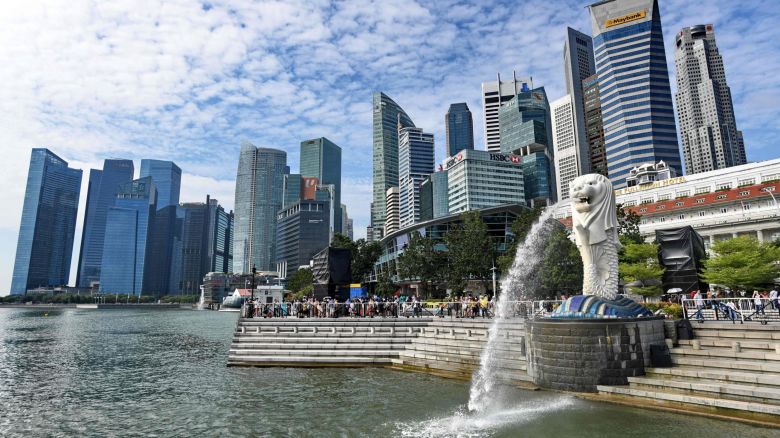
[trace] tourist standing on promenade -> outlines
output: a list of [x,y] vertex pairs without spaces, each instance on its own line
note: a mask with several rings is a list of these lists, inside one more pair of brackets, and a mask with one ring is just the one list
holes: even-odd
[[698,290],[696,290],[694,296],[694,300],[697,310],[696,315],[695,313],[694,318],[699,320],[699,322],[703,322],[704,320],[702,312],[704,308],[704,301],[701,292]]

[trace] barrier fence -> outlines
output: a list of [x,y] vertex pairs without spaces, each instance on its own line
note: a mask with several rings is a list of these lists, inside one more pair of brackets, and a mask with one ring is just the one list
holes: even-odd
[[[495,302],[489,302],[485,305],[477,301],[466,302],[460,301],[419,302],[407,301],[393,301],[387,302],[379,301],[377,302],[355,302],[351,303],[317,302],[244,303],[241,309],[241,316],[247,318],[334,318],[345,317],[368,318],[430,317],[469,318],[493,318],[495,311]],[[543,300],[539,301],[510,301],[509,316],[528,319],[544,316],[552,312],[561,301],[557,300]]]
[[735,323],[743,323],[747,321],[759,322],[763,324],[772,321],[780,321],[780,303],[777,299],[757,298],[704,298],[700,299],[685,298],[681,300],[684,318],[694,321],[723,321]]

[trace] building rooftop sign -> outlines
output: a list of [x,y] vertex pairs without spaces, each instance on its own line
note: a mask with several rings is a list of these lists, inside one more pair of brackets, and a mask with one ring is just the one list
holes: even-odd
[[611,19],[606,20],[604,24],[605,28],[607,28],[634,21],[642,19],[646,17],[646,11],[644,10],[634,12],[618,17]]
[[653,189],[682,183],[686,182],[685,177],[678,177],[672,178],[656,181],[650,184],[646,184],[615,190],[615,195],[622,195]]

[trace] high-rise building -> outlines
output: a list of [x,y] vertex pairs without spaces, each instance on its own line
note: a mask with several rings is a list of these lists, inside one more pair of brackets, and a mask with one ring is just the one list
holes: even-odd
[[321,184],[316,187],[316,190],[314,200],[325,202],[327,203],[326,215],[328,222],[327,242],[331,242],[336,232],[335,223],[337,219],[337,215],[340,211],[335,200],[337,190],[334,184]]
[[387,208],[384,232],[384,236],[400,229],[399,206],[399,187],[390,187],[386,193],[386,204]]
[[552,138],[555,149],[555,171],[557,186],[557,191],[561,200],[569,198],[569,183],[581,174],[580,157],[578,150],[579,134],[577,130],[575,103],[572,95],[567,95],[551,103],[552,127]]
[[350,238],[348,239],[354,240],[354,222],[352,218],[347,219],[347,226],[346,233],[345,235]]
[[633,168],[642,164],[664,161],[680,175],[682,170],[677,140],[673,106],[666,61],[660,15],[657,0],[604,0],[589,6],[592,24],[594,49],[599,85],[609,177],[616,189],[625,187],[627,174]]
[[120,185],[113,207],[108,208],[103,256],[101,268],[100,287],[101,292],[139,295],[150,292],[150,280],[148,270],[154,262],[149,257],[151,240],[155,221],[157,192],[152,177],[145,177]]
[[345,204],[341,204],[341,234],[347,236],[347,232],[349,219],[348,214],[347,207]]
[[301,174],[284,174],[283,189],[284,194],[282,208],[285,208],[300,201],[303,190],[303,182]]
[[205,203],[182,203],[180,209],[183,213],[182,235],[181,268],[177,285],[173,293],[179,293],[191,295],[201,293],[199,288],[207,273],[214,272],[228,272],[232,267],[232,255],[230,250],[233,218],[232,212],[226,212],[218,201],[207,196]]
[[432,175],[430,175],[424,179],[420,185],[419,193],[420,205],[419,221],[421,222],[433,219],[433,188]]
[[182,221],[177,217],[179,204],[182,171],[173,161],[143,159],[141,161],[140,178],[151,177],[157,192],[157,209],[154,219],[149,246],[149,266],[145,273],[145,292],[154,294],[158,296],[171,294],[173,290],[177,289],[180,281],[176,278],[181,271],[181,227]]
[[604,132],[602,120],[601,105],[597,74],[584,79],[582,84],[583,90],[585,118],[585,130],[590,160],[590,172],[608,176],[606,151],[605,146]]
[[372,231],[369,241],[381,239],[384,228],[386,210],[386,192],[391,187],[398,187],[399,183],[398,151],[399,147],[398,140],[399,127],[403,128],[415,126],[411,119],[400,106],[384,93],[376,92],[373,96],[373,196],[371,218]]
[[420,185],[425,178],[433,172],[435,160],[434,153],[434,134],[425,133],[419,128],[399,128],[399,149],[398,153],[399,167],[399,226],[403,228],[413,224],[419,220],[420,201],[419,196]]
[[68,285],[72,251],[81,184],[82,170],[68,167],[68,163],[46,148],[33,148],[31,155],[11,285],[11,294],[25,294],[28,289],[40,287],[63,286]]
[[132,160],[120,159],[105,159],[103,165],[103,169],[90,169],[86,204],[79,255],[76,286],[81,287],[89,287],[99,282],[105,236],[106,219],[108,211],[115,201],[119,186],[133,180],[134,166]]
[[331,184],[335,186],[335,204],[334,208],[335,214],[335,221],[331,225],[336,232],[341,232],[341,211],[339,207],[341,204],[341,182],[342,160],[342,151],[340,147],[325,137],[300,142],[300,172],[303,177],[316,177],[320,184],[326,185]]
[[178,206],[179,202],[182,171],[174,162],[165,160],[141,159],[140,178],[151,177],[158,192],[158,198],[157,209],[160,210],[169,206]]
[[277,214],[282,207],[284,192],[283,187],[284,175],[289,173],[286,163],[286,152],[268,148],[259,148],[246,141],[242,143],[236,181],[235,208],[235,220],[233,244],[233,273],[249,273],[254,268],[259,271],[266,271],[275,269],[276,222]]
[[518,93],[513,99],[502,105],[499,111],[500,130],[501,136],[500,144],[501,152],[522,156],[525,183],[524,190],[526,201],[529,205],[543,204],[547,205],[556,200],[556,185],[554,179],[554,151],[552,145],[552,140],[550,108],[544,87],[539,87],[534,89]]
[[420,216],[420,221],[424,221],[441,217],[449,214],[448,201],[448,172],[441,170],[428,176],[420,185],[420,201],[421,205]]
[[327,205],[330,201],[308,200],[303,200],[278,212],[277,221],[277,245],[276,268],[280,277],[287,278],[299,269],[303,265],[308,265],[309,260],[318,252],[328,247],[330,241],[328,237],[330,205]]
[[449,157],[464,149],[474,149],[474,142],[473,121],[472,114],[466,102],[451,104],[445,116],[446,142],[446,155]]
[[[593,43],[590,36],[571,28],[567,28],[567,38],[564,45],[564,70],[566,93],[571,96],[573,108],[573,117],[576,137],[574,141],[574,147],[576,152],[578,169],[578,175],[590,173],[589,151],[585,131],[585,117],[582,81],[596,73],[593,51]],[[568,183],[565,188],[568,192]],[[563,199],[561,191],[559,195]]]
[[[446,160],[444,164],[447,173],[448,207],[448,213],[453,214],[478,209],[493,207],[504,204],[525,204],[524,177],[520,156],[510,154],[494,153],[478,150],[464,150]],[[436,194],[434,194],[434,207],[436,204]]]
[[737,129],[731,93],[726,79],[723,61],[715,41],[714,25],[708,24],[683,28],[677,35],[675,56],[677,89],[676,97],[677,111],[686,170],[687,174],[693,174],[747,163],[742,132]]
[[486,150],[492,152],[497,152],[501,151],[501,139],[499,123],[499,110],[500,106],[514,98],[518,93],[527,92],[532,88],[532,80],[529,78],[518,79],[514,71],[512,80],[508,81],[502,81],[498,73],[496,81],[482,82],[482,95],[483,117],[484,134]]

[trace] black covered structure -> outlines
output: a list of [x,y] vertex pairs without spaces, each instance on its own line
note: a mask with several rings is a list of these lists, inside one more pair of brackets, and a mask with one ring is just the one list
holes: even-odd
[[676,229],[656,230],[656,240],[659,245],[659,261],[665,269],[663,277],[663,286],[665,291],[674,288],[679,288],[686,294],[696,290],[707,290],[707,284],[701,281],[699,275],[702,268],[702,260],[706,258],[706,253],[703,239],[690,225]]
[[351,282],[351,250],[344,248],[337,248],[329,247],[314,255],[312,270],[315,297],[320,299],[325,296],[336,297],[340,301],[346,301],[349,297],[349,285]]

